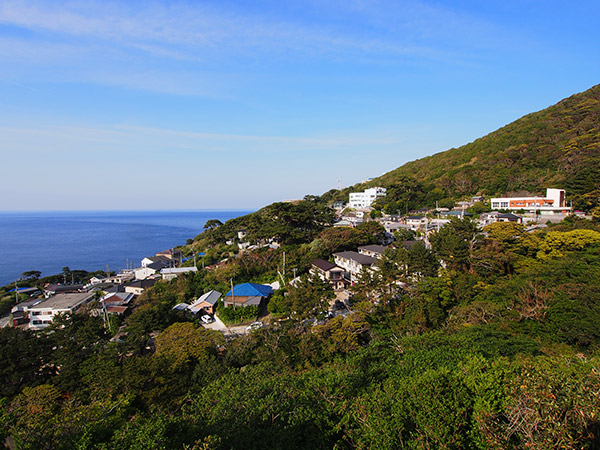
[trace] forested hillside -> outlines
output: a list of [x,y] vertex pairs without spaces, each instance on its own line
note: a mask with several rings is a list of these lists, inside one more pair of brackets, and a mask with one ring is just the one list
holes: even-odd
[[[27,449],[361,449],[600,449],[600,221],[569,217],[560,224],[532,229],[515,222],[498,222],[479,229],[474,220],[454,218],[428,237],[429,243],[410,241],[401,233],[374,264],[374,270],[364,270],[353,285],[343,315],[327,315],[334,287],[308,272],[314,259],[331,259],[333,254],[381,241],[383,226],[372,220],[355,227],[332,227],[333,211],[325,204],[334,198],[346,198],[347,192],[334,191],[292,203],[275,203],[249,215],[225,222],[209,221],[204,232],[182,247],[186,255],[195,254],[198,271],[157,283],[136,298],[131,316],[103,321],[93,304],[39,332],[13,328],[0,329],[0,447]],[[593,211],[598,205],[598,86],[539,113],[532,114],[467,146],[410,163],[372,182],[388,187],[388,196],[375,207],[386,212],[406,211],[421,206],[454,201],[464,195],[526,189],[536,193],[546,186],[566,186],[577,201]],[[193,314],[173,308],[213,289],[225,294],[233,283],[268,283],[281,282],[261,317],[265,326],[240,335],[206,329]],[[217,303],[217,314],[233,323],[257,320],[258,307],[238,308]],[[7,297],[9,287],[0,289],[0,297]]]
[[[298,287],[288,287],[288,295],[272,299],[287,319],[226,342],[220,333],[202,328],[195,319],[171,308],[176,304],[193,298],[208,289],[227,285],[229,275],[240,281],[256,281],[275,273],[279,252],[269,248],[247,253],[217,268],[159,283],[139,297],[137,310],[121,325],[122,342],[110,342],[118,324],[106,329],[101,318],[75,313],[41,334],[10,328],[0,330],[1,371],[0,436],[23,449],[164,449],[328,449],[375,448],[446,449],[598,448],[600,432],[600,230],[589,221],[574,219],[546,230],[528,234],[519,224],[497,223],[480,233],[469,220],[454,220],[432,238],[432,250],[420,247],[390,249],[378,263],[378,269],[364,276],[356,285],[351,315],[314,323],[303,319],[309,317],[315,295],[327,295],[317,280],[306,279]],[[344,229],[328,228],[310,242],[285,247],[296,261],[350,245],[348,240],[366,238],[367,231],[350,236]],[[439,269],[438,260],[445,261],[446,269]]]
[[401,190],[404,184],[411,185],[411,205],[416,207],[434,206],[436,200],[441,201],[455,200],[478,194],[493,196],[523,191],[535,194],[543,194],[546,187],[566,188],[568,196],[576,208],[589,211],[600,206],[600,84],[582,93],[574,95],[544,110],[527,115],[518,120],[471,143],[424,158],[410,162],[377,178],[365,185],[354,186],[343,191],[330,191],[324,198],[347,199],[347,193],[370,186],[396,187]]

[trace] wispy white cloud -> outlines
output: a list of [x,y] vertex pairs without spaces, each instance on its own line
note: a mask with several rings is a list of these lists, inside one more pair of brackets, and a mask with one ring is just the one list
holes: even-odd
[[0,127],[4,142],[0,147],[6,151],[17,148],[23,153],[47,152],[46,148],[52,148],[54,153],[67,153],[84,151],[91,146],[96,150],[102,148],[108,152],[122,155],[144,153],[151,151],[167,151],[171,153],[179,151],[203,153],[218,150],[222,152],[239,152],[239,148],[246,148],[248,152],[259,153],[286,153],[319,151],[347,152],[367,146],[374,148],[399,144],[404,140],[398,136],[372,136],[361,134],[338,136],[305,137],[301,136],[271,136],[209,133],[123,125],[100,127],[40,127],[30,128]]
[[304,65],[339,63],[374,67],[431,64],[466,67],[476,64],[474,54],[481,47],[497,47],[500,39],[508,33],[481,18],[415,0],[354,2],[335,0],[296,5],[303,13],[296,15],[259,6],[193,2],[138,2],[76,1],[56,3],[37,0],[5,0],[0,3],[0,26],[11,27],[11,33],[0,37],[0,69],[16,82],[34,82],[43,76],[45,81],[93,83],[161,93],[221,98],[233,97],[240,82],[222,75],[227,72],[243,74],[249,69],[268,73],[274,67],[297,67],[300,71]]
[[198,59],[205,51],[209,55],[258,51],[263,52],[303,52],[309,55],[338,54],[346,52],[387,53],[403,56],[434,58],[444,52],[431,41],[437,39],[455,39],[466,33],[471,45],[481,45],[481,39],[472,40],[473,35],[500,35],[499,30],[489,34],[491,24],[476,18],[415,1],[351,3],[341,9],[357,19],[367,19],[361,30],[336,22],[335,15],[316,24],[296,20],[292,17],[277,17],[273,14],[221,9],[197,3],[178,3],[172,4],[146,3],[142,5],[135,3],[85,2],[63,3],[58,9],[55,4],[33,0],[7,0],[0,4],[0,23],[11,25],[56,36],[71,36],[116,43],[122,46],[139,49],[158,56]]

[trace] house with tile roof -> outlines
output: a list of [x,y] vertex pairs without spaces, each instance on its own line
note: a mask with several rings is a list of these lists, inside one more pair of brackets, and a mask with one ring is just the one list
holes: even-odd
[[311,273],[317,275],[323,280],[331,284],[334,290],[341,290],[345,289],[348,283],[344,275],[346,270],[328,261],[322,259],[318,259],[312,262]]

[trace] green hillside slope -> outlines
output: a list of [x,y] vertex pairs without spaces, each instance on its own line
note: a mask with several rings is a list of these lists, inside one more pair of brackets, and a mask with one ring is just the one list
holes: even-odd
[[412,179],[418,183],[412,189],[422,193],[414,199],[417,203],[430,203],[441,198],[458,199],[469,195],[482,194],[488,196],[501,195],[522,190],[541,195],[546,187],[558,187],[565,188],[575,207],[588,210],[599,206],[600,188],[600,84],[582,93],[574,95],[544,110],[527,115],[504,127],[468,144],[408,163],[371,181],[369,185],[391,186],[404,184]]

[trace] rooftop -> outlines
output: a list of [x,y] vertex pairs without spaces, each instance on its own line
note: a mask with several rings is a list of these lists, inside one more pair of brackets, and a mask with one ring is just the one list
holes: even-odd
[[72,310],[92,299],[95,295],[92,293],[67,293],[65,294],[59,294],[49,298],[46,300],[34,306],[29,308],[29,311],[39,309]]
[[189,272],[197,272],[198,269],[195,267],[181,267],[179,268],[164,268],[161,270],[161,274],[177,274]]
[[[253,283],[246,283],[234,286],[233,290],[233,296],[262,297],[268,297],[270,294],[272,289],[271,286]],[[232,296],[232,292],[231,290],[225,295],[230,297]]]
[[368,245],[359,247],[359,251],[361,250],[370,251],[368,252],[382,253],[385,251],[386,247],[382,245],[374,244],[370,244],[372,245]]
[[44,289],[45,291],[50,292],[56,292],[75,291],[83,289],[83,285],[81,284],[66,285],[56,284],[48,284]]
[[221,293],[215,290],[212,290],[207,292],[201,296],[194,302],[191,305],[192,307],[198,304],[205,302],[214,305],[222,295]]
[[312,265],[324,271],[328,271],[338,266],[328,261],[326,261],[322,259],[318,259],[314,261],[313,260]]
[[146,279],[142,280],[138,280],[127,284],[126,287],[132,287],[145,289],[151,287],[155,284],[157,280],[153,279]]
[[372,265],[376,263],[376,259],[372,257],[352,251],[347,251],[343,252],[335,253],[334,256],[346,259],[354,260],[356,262],[362,265]]

